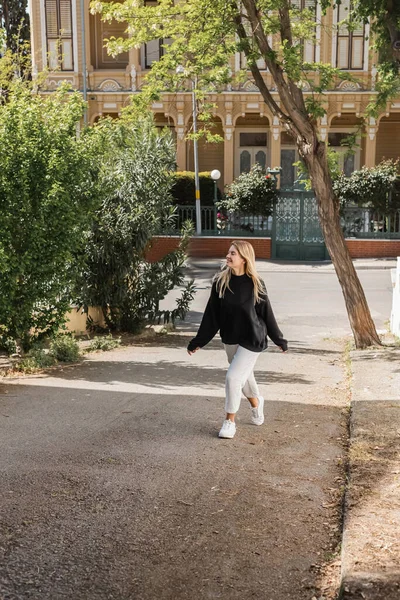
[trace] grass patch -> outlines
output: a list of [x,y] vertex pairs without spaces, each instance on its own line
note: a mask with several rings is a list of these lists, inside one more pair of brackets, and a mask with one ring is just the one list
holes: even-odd
[[352,463],[370,462],[371,461],[376,460],[376,458],[371,452],[371,446],[365,441],[359,440],[355,440],[351,445],[349,451],[349,458]]

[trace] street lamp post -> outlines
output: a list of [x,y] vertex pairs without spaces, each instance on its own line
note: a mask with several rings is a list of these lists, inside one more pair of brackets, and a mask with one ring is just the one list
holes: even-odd
[[202,228],[201,223],[201,207],[200,194],[199,171],[198,151],[197,130],[197,109],[195,89],[197,81],[192,81],[192,105],[193,127],[194,138],[193,142],[194,150],[194,158],[195,180],[195,194],[196,216],[196,234],[201,235]]
[[220,171],[216,169],[212,170],[214,171],[211,171],[210,175],[214,182],[214,202],[215,206],[218,200],[217,195],[217,181],[220,179],[221,175]]

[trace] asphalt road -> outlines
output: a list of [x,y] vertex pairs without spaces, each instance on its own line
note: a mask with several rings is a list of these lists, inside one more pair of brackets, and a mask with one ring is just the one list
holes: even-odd
[[[290,342],[291,352],[285,355],[272,348],[260,357],[255,373],[267,402],[265,426],[251,426],[249,407],[242,401],[235,440],[219,440],[217,436],[223,415],[223,383],[226,360],[218,339],[190,358],[184,349],[199,319],[209,292],[210,271],[196,270],[199,289],[189,321],[175,333],[136,343],[132,346],[90,356],[81,364],[35,376],[11,380],[0,386],[0,598],[33,600],[86,599],[150,600],[215,599],[309,600],[321,589],[321,566],[329,562],[329,555],[338,538],[338,518],[333,498],[340,485],[344,407],[346,395],[340,344],[335,340],[350,331],[335,274],[312,268],[306,272],[269,272],[264,275],[279,324]],[[389,271],[360,272],[377,326],[381,328],[390,315],[391,288]]]

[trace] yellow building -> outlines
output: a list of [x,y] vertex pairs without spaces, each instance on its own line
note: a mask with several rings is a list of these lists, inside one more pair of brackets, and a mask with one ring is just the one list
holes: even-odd
[[[102,115],[117,116],[132,94],[140,93],[144,78],[154,61],[158,60],[163,50],[160,40],[156,40],[115,58],[109,57],[103,43],[106,38],[123,35],[124,23],[103,23],[98,15],[94,16],[89,13],[89,0],[30,0],[30,12],[34,73],[46,67],[57,70],[49,75],[49,89],[56,88],[62,80],[67,80],[77,89],[84,90],[85,81],[89,106],[88,119],[92,123]],[[378,120],[370,119],[354,156],[345,157],[340,142],[344,136],[359,129],[361,117],[374,91],[376,74],[368,39],[368,25],[350,32],[342,27],[334,34],[331,26],[344,18],[344,11],[349,0],[344,0],[340,6],[323,17],[317,7],[316,22],[322,24],[316,29],[317,45],[306,43],[304,49],[305,59],[331,64],[356,75],[360,83],[344,80],[333,90],[328,92],[325,99],[327,114],[320,122],[320,135],[342,154],[342,165],[347,174],[363,165],[372,166],[385,158],[397,159],[400,154],[400,97],[390,102]],[[284,133],[277,118],[272,116],[252,80],[250,71],[246,82],[237,87],[228,86],[224,92],[216,94],[215,133],[220,133],[224,140],[224,144],[199,144],[199,165],[201,172],[219,168],[222,174],[221,185],[230,183],[239,173],[256,161],[270,167],[283,166],[282,184],[290,186],[296,178],[294,163],[297,158],[297,151],[292,140]],[[189,93],[165,94],[161,100],[151,105],[158,124],[170,126],[176,137],[177,164],[180,170],[193,170],[193,154],[185,136],[191,123],[191,97]],[[232,72],[245,66],[245,58],[238,53],[231,61]],[[274,85],[268,70],[263,70],[264,76],[269,88],[274,92]],[[309,6],[309,0],[293,0],[301,6]],[[58,55],[59,42],[62,60]]]

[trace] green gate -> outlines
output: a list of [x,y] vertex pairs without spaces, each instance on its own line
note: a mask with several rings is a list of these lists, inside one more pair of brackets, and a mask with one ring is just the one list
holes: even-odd
[[284,260],[295,260],[312,261],[329,259],[329,255],[326,249],[319,223],[316,199],[313,193],[302,190],[295,190],[291,191],[282,191],[274,207],[273,229],[272,236],[272,258]]

